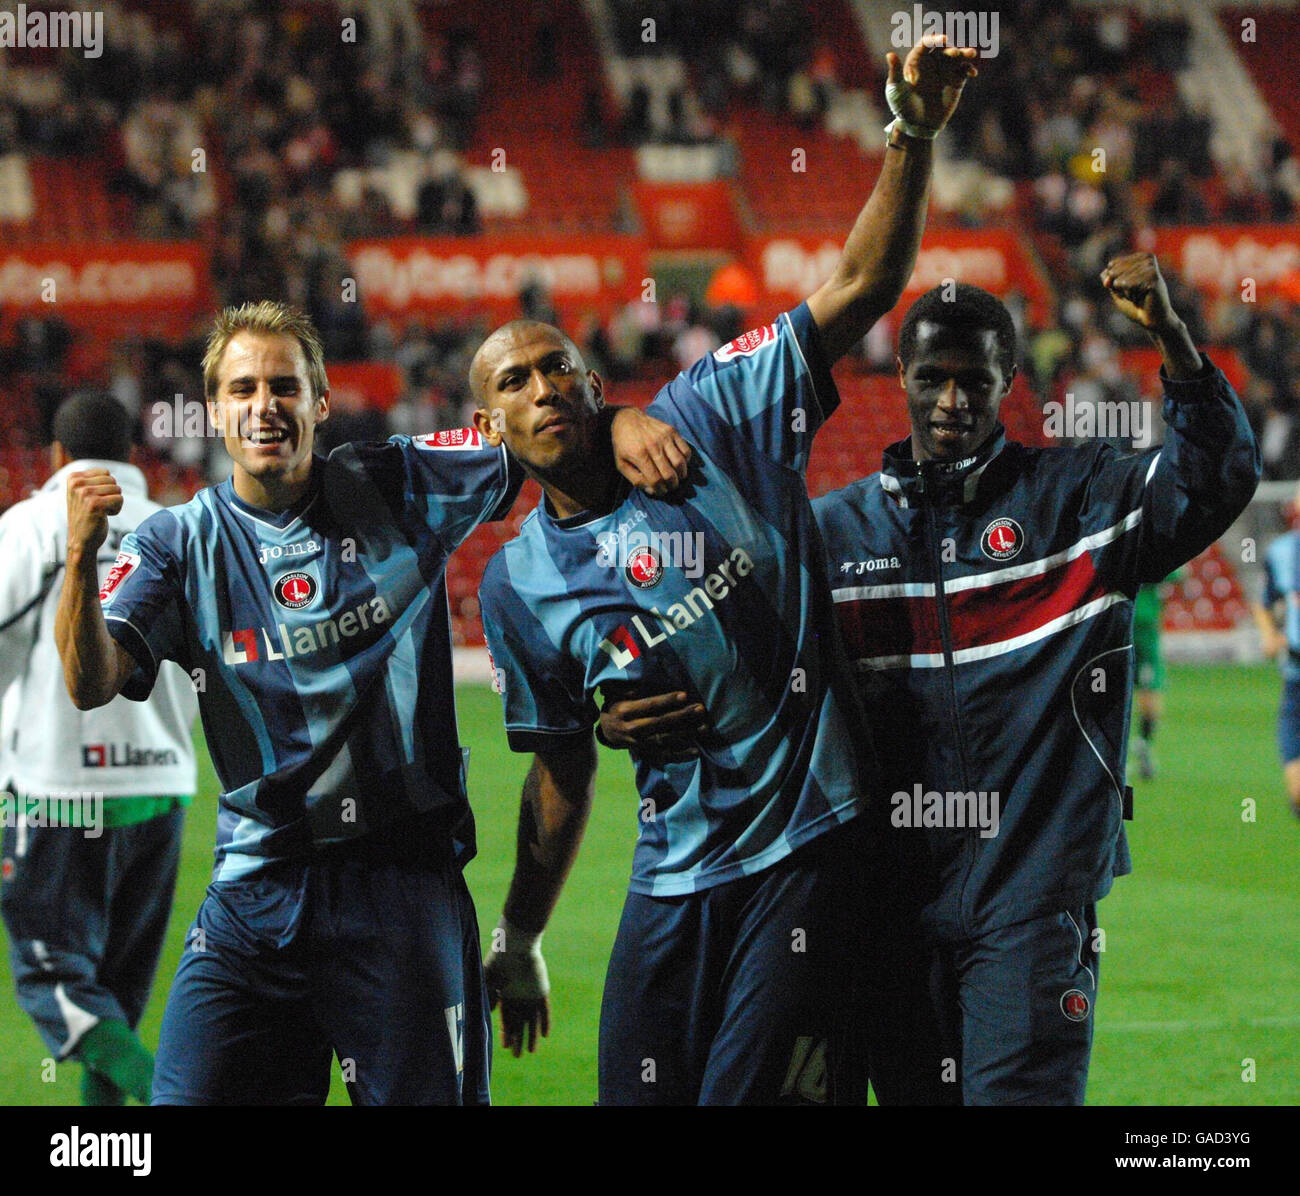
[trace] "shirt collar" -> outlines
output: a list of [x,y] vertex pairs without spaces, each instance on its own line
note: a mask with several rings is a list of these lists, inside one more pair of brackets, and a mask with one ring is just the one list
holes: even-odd
[[218,491],[235,510],[281,531],[286,530],[301,517],[320,495],[326,460],[321,454],[314,454],[308,489],[301,499],[285,510],[276,512],[257,507],[240,498],[234,488],[233,474],[218,486]]
[[1002,450],[1006,441],[1004,426],[999,422],[990,436],[972,456],[957,461],[931,460],[919,462],[913,457],[910,436],[887,447],[884,452],[881,476],[882,487],[903,507],[915,507],[922,495],[928,493],[932,499],[960,503],[970,502],[974,497],[984,470]]
[[75,472],[97,469],[109,470],[124,495],[147,497],[148,491],[147,482],[143,473],[138,467],[122,461],[93,459],[78,459],[64,466],[48,479],[41,488],[41,492],[54,492],[65,490],[68,475]]
[[539,508],[543,520],[555,529],[564,531],[577,529],[590,524],[594,524],[613,515],[624,503],[632,491],[631,483],[620,475],[619,484],[615,493],[613,505],[609,510],[604,512],[582,511],[561,519],[554,514],[548,497],[543,493]]

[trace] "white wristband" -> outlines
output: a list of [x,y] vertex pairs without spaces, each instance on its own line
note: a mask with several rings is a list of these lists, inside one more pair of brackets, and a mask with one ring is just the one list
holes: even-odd
[[885,127],[887,141],[893,130],[897,128],[907,135],[917,139],[930,140],[936,139],[940,130],[915,125],[901,117],[897,117]]
[[494,945],[499,936],[501,943],[500,953],[523,954],[531,953],[539,948],[543,932],[526,932],[510,924],[503,913],[493,935]]

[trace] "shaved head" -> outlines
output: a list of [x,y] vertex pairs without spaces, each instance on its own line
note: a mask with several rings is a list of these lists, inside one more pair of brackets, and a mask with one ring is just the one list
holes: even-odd
[[537,320],[519,318],[496,329],[477,350],[469,369],[469,382],[476,408],[472,420],[489,445],[503,444],[531,476],[560,487],[579,485],[596,463],[614,470],[604,418],[603,380],[585,366],[580,350],[561,329]]
[[486,391],[488,380],[505,355],[519,344],[536,336],[549,337],[571,355],[575,369],[580,373],[586,373],[586,364],[579,349],[567,334],[553,325],[530,319],[517,319],[504,324],[491,333],[476,352],[469,368],[469,383],[471,395],[478,406],[487,407]]

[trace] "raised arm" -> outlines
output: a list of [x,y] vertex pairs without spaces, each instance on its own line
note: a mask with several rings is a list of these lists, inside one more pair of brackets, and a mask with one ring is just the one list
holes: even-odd
[[100,604],[97,553],[108,535],[108,517],[121,511],[123,498],[119,487],[107,469],[70,473],[67,488],[68,520],[68,542],[66,567],[55,623],[55,635],[69,693],[76,708],[86,711],[109,703],[121,690],[136,667],[133,657],[109,635]]
[[[852,228],[834,273],[807,301],[819,329],[828,364],[833,364],[868,333],[872,326],[897,303],[914,268],[924,226],[933,156],[932,137],[946,124],[958,102],[966,79],[978,73],[970,61],[977,54],[973,48],[947,48],[944,35],[929,36],[913,47],[902,64],[897,54],[888,54],[889,78],[886,91],[899,118],[890,129],[883,166],[872,193]],[[904,130],[909,126],[919,135],[911,136]]]
[[1174,310],[1156,258],[1148,252],[1121,255],[1110,261],[1100,277],[1117,309],[1145,331],[1161,352],[1166,436],[1160,450],[1142,454],[1106,450],[1096,454],[1084,508],[1093,510],[1110,536],[1132,528],[1137,534],[1108,539],[1114,547],[1104,571],[1125,588],[1159,581],[1221,537],[1248,504],[1260,477],[1260,451],[1241,402],[1222,373],[1196,348],[1181,318]]
[[1119,256],[1109,262],[1101,275],[1101,282],[1110,293],[1116,309],[1144,330],[1161,353],[1166,377],[1178,380],[1194,378],[1204,372],[1201,356],[1184,322],[1173,309],[1167,286],[1160,272],[1157,260],[1151,253],[1139,252]]
[[596,761],[595,743],[589,736],[581,746],[536,753],[524,784],[517,837],[517,861],[501,921],[492,936],[492,943],[484,965],[491,1009],[502,1005],[503,1047],[520,1056],[527,1038],[527,1049],[534,1052],[539,1030],[543,1037],[549,1033],[548,977],[539,942],[580,846],[593,795]]

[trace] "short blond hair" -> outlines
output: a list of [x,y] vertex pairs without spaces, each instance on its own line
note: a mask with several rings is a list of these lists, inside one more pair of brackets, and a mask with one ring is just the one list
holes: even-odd
[[215,399],[218,388],[218,366],[232,337],[241,332],[272,335],[285,334],[295,337],[303,349],[314,398],[319,398],[328,388],[322,341],[309,316],[299,308],[279,301],[263,300],[225,308],[218,314],[208,338],[202,364],[205,396],[210,400]]

